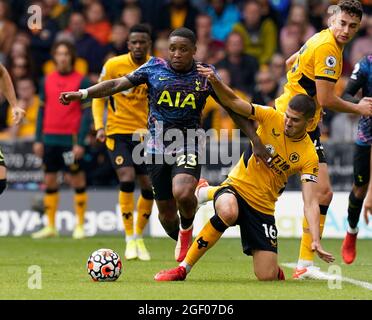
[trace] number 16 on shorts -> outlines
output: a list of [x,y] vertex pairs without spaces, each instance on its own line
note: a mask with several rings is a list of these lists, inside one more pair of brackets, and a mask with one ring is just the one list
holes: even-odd
[[268,239],[270,239],[270,242],[273,247],[276,247],[277,245],[277,230],[275,225],[269,225],[265,223],[262,225],[264,229],[265,234]]

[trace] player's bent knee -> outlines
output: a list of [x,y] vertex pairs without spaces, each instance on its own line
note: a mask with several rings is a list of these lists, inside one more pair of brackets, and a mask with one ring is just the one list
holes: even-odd
[[278,280],[278,270],[275,268],[271,269],[265,270],[255,270],[255,274],[258,280],[261,281],[267,281]]
[[5,179],[0,179],[0,194],[2,194],[5,190],[7,186],[7,180]]
[[366,185],[360,186],[353,186],[353,190],[352,191],[357,199],[364,199],[367,193],[368,185],[367,183]]
[[179,189],[174,192],[173,193],[174,197],[178,203],[189,203],[192,199],[194,195],[193,190],[188,188],[182,189],[184,190]]
[[226,223],[230,226],[234,225],[235,224],[238,217],[238,212],[232,207],[228,208],[225,210],[216,211],[218,212],[218,216]]
[[319,194],[319,203],[322,204],[330,204],[332,200],[333,196],[333,192],[331,188],[324,188]]
[[216,212],[221,219],[230,225],[234,225],[238,217],[238,208],[236,202],[235,203],[233,199],[224,199],[224,201],[222,202],[217,202],[215,205]]

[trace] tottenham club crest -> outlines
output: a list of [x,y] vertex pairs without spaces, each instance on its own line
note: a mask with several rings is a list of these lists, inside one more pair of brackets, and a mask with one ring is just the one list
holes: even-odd
[[335,57],[333,56],[328,56],[326,59],[326,65],[331,68],[334,68],[336,65],[337,61]]

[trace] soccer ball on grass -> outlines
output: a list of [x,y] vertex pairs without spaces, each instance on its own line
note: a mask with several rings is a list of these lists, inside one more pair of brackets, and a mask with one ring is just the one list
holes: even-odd
[[118,279],[121,273],[122,269],[122,263],[120,257],[117,253],[110,249],[106,249],[102,248],[93,252],[90,256],[87,262],[87,270],[88,274],[92,277],[93,281],[114,281]]

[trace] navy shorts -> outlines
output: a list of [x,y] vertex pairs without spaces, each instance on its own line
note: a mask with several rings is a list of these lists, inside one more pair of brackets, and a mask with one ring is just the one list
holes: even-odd
[[371,146],[361,146],[357,144],[355,144],[354,151],[353,169],[354,183],[355,185],[360,187],[369,183],[370,173],[370,160]]
[[168,200],[173,199],[172,184],[173,177],[179,174],[188,174],[194,176],[198,182],[201,171],[201,166],[198,162],[198,155],[193,152],[188,152],[186,151],[173,157],[176,162],[168,161],[167,163],[163,155],[148,154],[148,159],[147,170],[152,182],[154,195],[154,199],[159,200]]

